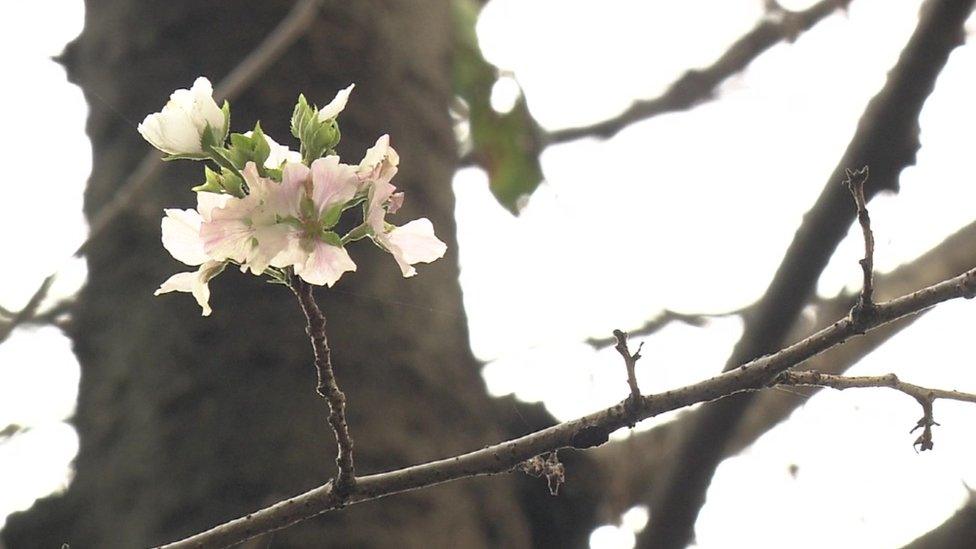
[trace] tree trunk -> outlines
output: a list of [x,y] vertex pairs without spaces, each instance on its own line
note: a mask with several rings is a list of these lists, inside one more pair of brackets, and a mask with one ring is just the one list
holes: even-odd
[[[188,187],[202,182],[199,163],[180,162],[167,166],[158,179],[88,252],[89,282],[78,298],[71,334],[83,370],[76,422],[81,440],[74,481],[65,496],[42,501],[30,512],[11,517],[5,535],[9,547],[137,547],[174,540],[321,484],[334,473],[335,442],[326,422],[326,403],[316,395],[312,354],[297,301],[288,290],[230,270],[212,283],[214,316],[201,319],[197,305],[185,294],[153,297],[153,290],[172,272],[189,269],[171,258],[159,244],[162,207],[191,207],[195,200]],[[507,437],[497,405],[486,395],[477,363],[470,352],[459,284],[450,181],[457,161],[450,119],[452,22],[447,0],[393,0],[385,2],[327,2],[309,32],[233,104],[233,130],[249,130],[260,114],[262,127],[279,142],[289,142],[288,119],[299,91],[321,106],[350,81],[358,84],[341,119],[343,138],[338,150],[346,163],[355,163],[379,135],[388,132],[403,161],[395,183],[406,192],[407,201],[396,222],[427,216],[450,249],[445,259],[421,268],[418,277],[403,280],[392,258],[363,241],[351,249],[359,271],[345,275],[334,290],[319,289],[339,383],[346,393],[359,473],[378,472],[470,450]],[[82,86],[91,106],[88,128],[96,156],[84,207],[89,219],[105,204],[148,149],[132,124],[163,105],[172,89],[187,87],[201,74],[219,81],[292,7],[292,1],[101,0],[87,2],[85,31],[63,56],[72,80]],[[526,479],[483,479],[457,483],[345,509],[274,534],[274,547],[472,547],[583,544],[592,522],[583,507],[564,529],[527,501],[545,492],[544,482]],[[530,481],[531,490],[515,486]]]

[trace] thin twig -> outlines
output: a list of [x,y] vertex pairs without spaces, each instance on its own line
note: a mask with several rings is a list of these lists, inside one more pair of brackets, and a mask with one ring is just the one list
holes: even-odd
[[[699,313],[687,314],[665,309],[647,321],[641,326],[627,332],[628,337],[644,337],[655,333],[674,322],[679,322],[696,327],[703,327],[712,319],[744,314],[748,308],[745,308],[721,313]],[[600,349],[615,345],[617,341],[615,337],[606,338],[590,338],[584,341],[595,348]]]
[[914,443],[923,451],[933,449],[931,427],[938,424],[933,420],[932,405],[935,399],[942,399],[976,403],[976,394],[962,392],[953,390],[933,389],[901,381],[895,374],[889,374],[877,376],[843,376],[823,373],[815,371],[787,371],[779,375],[773,382],[778,385],[826,387],[841,390],[853,388],[889,388],[903,393],[915,399],[923,409],[923,416],[911,431],[923,428],[923,432]]
[[[315,20],[315,15],[323,0],[300,0],[267,37],[257,46],[225,77],[218,83],[214,91],[215,100],[234,99],[252,84],[299,38],[304,34]],[[98,210],[90,222],[88,235],[71,256],[78,257],[84,254],[92,243],[111,225],[119,215],[127,210],[157,176],[163,164],[157,152],[153,150],[145,155],[132,173],[114,193],[111,201]],[[19,315],[8,325],[0,326],[0,343],[19,324],[29,321],[33,315]],[[33,296],[43,299],[47,290],[42,282]],[[47,278],[52,279],[57,272]]]
[[36,290],[26,305],[9,320],[0,321],[0,343],[4,342],[10,335],[16,327],[30,320],[35,316],[40,305],[46,296],[56,276],[53,274],[48,276]]
[[[624,360],[627,373],[627,381],[630,388],[630,396],[627,400],[627,408],[635,413],[641,398],[641,393],[637,383],[635,370],[637,361],[641,358],[641,351],[644,343],[642,341],[635,353],[631,354],[628,348],[627,341],[628,334],[618,329],[612,330],[616,341],[615,348]],[[633,427],[634,423],[629,426]]]
[[335,435],[338,448],[336,460],[338,471],[334,484],[336,495],[340,498],[351,491],[356,483],[353,455],[353,444],[345,414],[346,397],[338,386],[331,361],[331,354],[325,331],[326,320],[314,299],[313,286],[291,274],[290,286],[297,297],[307,320],[307,332],[310,338],[314,352],[318,381],[316,389],[318,394],[327,400],[329,410],[328,421]]
[[846,178],[843,183],[848,187],[855,201],[858,221],[862,230],[865,252],[864,258],[859,260],[863,273],[863,282],[857,305],[855,307],[853,313],[856,317],[870,313],[873,307],[873,259],[875,248],[875,242],[871,226],[870,218],[867,208],[867,202],[864,191],[864,186],[869,176],[869,167],[866,165],[859,170],[846,169]]
[[976,297],[976,268],[960,275],[890,301],[876,304],[875,314],[859,325],[846,318],[776,353],[758,358],[732,370],[694,384],[657,394],[641,396],[635,417],[627,409],[626,400],[604,410],[470,453],[384,473],[360,477],[349,492],[340,496],[332,482],[209,530],[163,547],[167,549],[198,547],[226,547],[265,533],[283,528],[326,512],[349,505],[464,478],[512,472],[525,460],[567,447],[584,449],[606,443],[611,432],[630,424],[634,419],[641,420],[666,412],[748,391],[756,391],[765,387],[781,373],[806,360],[851,338],[898,319],[924,310],[949,299]]
[[725,53],[706,68],[688,71],[671,85],[666,92],[656,98],[634,102],[627,110],[615,117],[590,126],[568,128],[547,133],[545,144],[554,144],[587,137],[611,138],[628,125],[665,113],[686,110],[714,97],[718,85],[731,76],[740,72],[763,53],[783,40],[794,41],[800,32],[807,30],[840,8],[846,8],[851,0],[823,0],[805,10],[796,12],[777,10],[777,17],[765,16],[754,28],[734,42]]

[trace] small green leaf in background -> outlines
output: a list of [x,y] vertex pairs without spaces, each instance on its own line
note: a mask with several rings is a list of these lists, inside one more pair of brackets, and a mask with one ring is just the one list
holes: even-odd
[[497,70],[482,57],[475,30],[480,5],[473,0],[454,0],[455,21],[457,41],[454,62],[454,90],[468,105],[473,160],[489,174],[491,191],[501,204],[513,214],[517,214],[521,197],[531,194],[544,178],[538,158],[542,148],[538,127],[530,114],[523,95],[508,113],[497,113],[490,103],[492,89],[497,79]]

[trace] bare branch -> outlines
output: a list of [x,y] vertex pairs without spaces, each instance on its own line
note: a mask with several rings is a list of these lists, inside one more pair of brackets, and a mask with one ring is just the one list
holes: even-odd
[[[253,83],[299,38],[305,33],[313,22],[323,0],[300,0],[267,37],[253,50],[225,77],[216,86],[214,94],[216,100],[235,98]],[[115,192],[113,199],[92,217],[87,237],[72,254],[77,257],[84,254],[92,242],[102,234],[120,214],[128,210],[136,198],[154,181],[162,166],[158,153],[154,149],[144,157],[132,173]],[[14,327],[31,319],[36,310],[27,315],[19,315],[8,325],[0,325],[0,342],[4,341]],[[47,291],[45,284],[49,285],[56,273],[48,277],[35,292],[34,297],[43,298]]]
[[[673,322],[679,322],[696,327],[701,327],[706,325],[710,319],[743,314],[748,309],[742,309],[721,313],[701,313],[691,314],[681,313],[665,309],[646,322],[640,327],[627,332],[628,337],[642,337],[652,335]],[[597,349],[616,345],[617,340],[615,337],[586,339],[586,343]]]
[[937,399],[942,399],[976,403],[976,394],[967,393],[953,390],[932,389],[901,381],[895,374],[889,374],[877,376],[861,376],[851,377],[829,374],[809,370],[807,371],[786,371],[775,378],[773,384],[788,386],[810,386],[827,387],[839,390],[855,388],[875,388],[886,387],[903,393],[915,399],[923,409],[923,416],[912,430],[912,432],[922,427],[923,432],[915,442],[923,451],[933,449],[931,427],[938,424],[933,420],[932,403]]
[[31,427],[12,423],[0,429],[0,445],[5,444],[15,437],[31,430]]
[[[674,420],[633,435],[626,440],[603,446],[592,453],[600,468],[612,473],[607,482],[611,488],[603,492],[602,513],[607,517],[618,517],[632,506],[649,501],[654,483],[648,483],[648,479],[660,478],[666,465],[666,457],[671,454],[698,418],[701,409],[686,411]],[[958,231],[922,255],[890,272],[875,275],[875,299],[886,300],[932,284],[976,266],[976,222]],[[820,387],[795,387],[790,391],[762,391],[744,413],[724,451],[726,457],[734,455],[750,445],[770,429],[788,418],[792,412],[818,391]],[[805,361],[795,368],[815,370],[823,373],[840,374],[906,328],[928,311],[921,312],[895,321]],[[796,322],[788,338],[795,341],[827,326],[835,319],[848,313],[858,298],[857,294],[843,293],[834,298],[816,300],[812,306],[812,320]]]
[[56,275],[52,274],[47,277],[36,290],[23,309],[16,313],[8,320],[0,320],[0,343],[4,342],[10,335],[16,327],[30,320],[35,316],[40,305],[46,296]]
[[850,316],[774,354],[761,357],[730,371],[678,389],[641,397],[635,414],[631,413],[625,400],[610,408],[502,443],[465,454],[389,472],[359,477],[348,493],[339,495],[331,482],[310,491],[178,542],[163,546],[170,549],[192,547],[226,547],[270,531],[277,530],[340,507],[464,478],[510,472],[517,469],[526,460],[567,447],[583,449],[601,445],[607,441],[610,433],[631,423],[634,419],[641,420],[698,403],[711,401],[746,391],[759,391],[788,369],[846,340],[903,317],[917,313],[949,299],[976,296],[976,268],[958,276],[890,301],[876,304],[874,315],[856,323]]
[[706,68],[687,72],[671,85],[665,93],[656,98],[634,102],[628,109],[616,117],[589,126],[570,128],[549,132],[545,144],[554,144],[592,136],[610,138],[629,125],[663,113],[687,110],[714,97],[716,89],[721,82],[744,69],[764,52],[782,41],[793,41],[802,32],[808,29],[840,8],[846,8],[851,0],[822,0],[805,10],[796,12],[787,11],[780,8],[767,15],[749,32],[741,37],[720,57]]
[[345,414],[346,397],[338,386],[331,361],[331,351],[328,345],[325,329],[326,321],[314,298],[313,287],[292,273],[290,280],[290,287],[298,298],[307,321],[307,332],[310,338],[314,352],[318,381],[316,390],[319,395],[326,399],[330,410],[328,421],[335,435],[338,447],[336,461],[338,473],[334,483],[336,496],[341,498],[352,490],[356,483],[353,455],[353,441],[350,434]]

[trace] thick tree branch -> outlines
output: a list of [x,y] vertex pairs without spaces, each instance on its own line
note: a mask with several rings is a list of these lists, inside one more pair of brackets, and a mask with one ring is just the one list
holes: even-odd
[[970,547],[976,536],[976,491],[970,488],[968,500],[958,511],[939,526],[905,545],[903,549],[960,549]]
[[851,0],[822,0],[804,11],[792,12],[778,8],[770,12],[749,32],[733,43],[727,51],[707,68],[688,71],[676,81],[661,96],[648,100],[636,101],[625,111],[616,117],[589,126],[570,128],[550,132],[544,140],[546,144],[556,144],[586,137],[610,138],[629,125],[665,113],[689,109],[714,97],[716,88],[726,79],[744,69],[764,52],[784,40],[793,41],[802,32],[807,30],[840,8],[846,8]]
[[[806,215],[768,289],[746,322],[744,334],[726,365],[729,369],[777,348],[813,292],[820,275],[853,221],[855,213],[849,205],[850,195],[836,183],[842,180],[848,167],[871,165],[872,184],[864,189],[866,201],[882,189],[897,189],[898,176],[904,167],[913,163],[918,146],[918,115],[951,51],[963,42],[965,22],[973,8],[973,0],[931,0],[924,4],[919,22],[882,90],[871,100],[846,151],[813,208]],[[639,536],[638,547],[685,547],[692,539],[694,525],[708,486],[740,419],[753,401],[753,395],[740,395],[703,407],[695,424],[686,435],[667,472],[654,480],[650,526]]]
[[298,276],[291,274],[290,286],[298,299],[307,321],[307,331],[313,347],[318,380],[316,389],[318,394],[326,399],[330,410],[328,420],[336,438],[338,449],[336,460],[338,471],[334,484],[336,496],[340,498],[349,493],[356,483],[353,455],[353,441],[350,434],[345,414],[346,397],[338,386],[331,361],[331,351],[328,345],[325,329],[326,321],[314,298],[313,286],[303,281]]
[[[299,0],[292,9],[262,42],[257,46],[226,76],[218,83],[214,91],[214,100],[233,99],[245,91],[299,38],[304,34],[315,20],[315,15],[323,0]],[[146,154],[134,170],[113,195],[113,199],[93,216],[89,226],[89,232],[86,238],[73,253],[73,257],[79,257],[85,253],[92,242],[103,234],[119,215],[128,210],[135,201],[154,180],[164,165],[155,149]],[[32,319],[37,311],[26,308],[10,321],[0,325],[0,342],[4,341],[15,327]],[[53,273],[36,290],[31,300],[40,303],[46,295],[48,287],[57,273]]]
[[677,389],[641,397],[632,414],[627,399],[610,408],[515,439],[465,454],[385,473],[360,477],[349,492],[340,496],[332,482],[295,497],[178,542],[163,546],[170,549],[192,547],[226,547],[267,532],[283,528],[327,511],[405,491],[414,490],[464,478],[510,472],[534,457],[568,447],[583,449],[601,445],[607,441],[610,433],[631,423],[698,403],[711,401],[746,391],[759,391],[788,369],[846,340],[903,317],[920,312],[944,301],[960,297],[971,298],[976,296],[976,268],[958,276],[907,295],[876,305],[874,315],[859,322],[848,317],[774,354],[761,357],[739,367],[706,380]]

